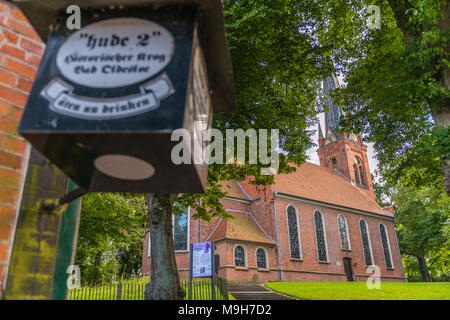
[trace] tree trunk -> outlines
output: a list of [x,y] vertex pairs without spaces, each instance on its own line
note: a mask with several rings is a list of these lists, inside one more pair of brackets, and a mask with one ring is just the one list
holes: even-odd
[[428,282],[430,281],[425,259],[423,255],[419,255],[421,256],[417,256],[420,271],[423,283],[424,282]]
[[[436,126],[440,127],[449,128],[450,124],[450,99],[446,98],[439,102],[435,108],[441,112],[433,111],[432,113],[435,120]],[[449,197],[450,195],[450,154],[441,154],[441,166],[443,173],[443,187]]]
[[172,208],[173,196],[168,194],[148,194],[148,213],[150,221],[151,268],[150,281],[145,294],[147,300],[180,300],[184,298],[185,293],[180,284],[175,257],[172,226]]

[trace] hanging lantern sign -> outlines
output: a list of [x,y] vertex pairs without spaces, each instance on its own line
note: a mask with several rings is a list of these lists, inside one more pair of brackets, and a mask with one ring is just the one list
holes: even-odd
[[[192,148],[201,143],[202,132],[211,126],[213,111],[234,111],[234,91],[232,83],[230,62],[223,30],[221,1],[122,1],[120,6],[105,6],[109,1],[79,1],[82,8],[82,29],[68,30],[64,20],[67,15],[61,9],[61,1],[24,1],[17,2],[44,39],[41,11],[53,18],[44,55],[19,127],[19,132],[37,149],[86,191],[109,192],[137,192],[190,193],[205,192],[208,165],[194,161],[190,164],[175,164],[171,158],[171,151],[178,142],[170,139],[176,129],[186,129],[190,134]],[[194,120],[204,120],[204,126],[194,126]],[[218,63],[226,61],[219,69],[213,59],[216,55]]]

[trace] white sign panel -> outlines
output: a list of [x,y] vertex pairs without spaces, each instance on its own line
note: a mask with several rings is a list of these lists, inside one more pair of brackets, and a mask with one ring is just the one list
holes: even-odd
[[106,99],[100,99],[78,96],[72,93],[73,89],[70,85],[57,78],[56,78],[45,87],[40,94],[50,101],[50,109],[56,112],[81,119],[104,120],[133,116],[141,113],[153,110],[159,107],[160,101],[172,94],[174,91],[173,87],[166,73],[164,73],[155,79],[145,83],[140,86],[140,92],[129,96]]
[[113,18],[94,23],[70,35],[58,50],[56,62],[61,73],[70,80],[77,84],[94,88],[111,88],[122,87],[138,83],[159,73],[171,62],[175,49],[174,38],[170,32],[160,25],[148,20],[136,18]]
[[192,277],[205,277],[212,276],[212,248],[211,250],[212,242],[205,242],[203,243],[197,243],[193,244],[192,255]]

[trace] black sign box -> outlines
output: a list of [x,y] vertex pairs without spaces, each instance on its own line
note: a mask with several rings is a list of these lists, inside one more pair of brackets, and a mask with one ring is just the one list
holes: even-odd
[[185,128],[190,134],[190,146],[202,143],[194,128],[194,120],[204,121],[203,130],[211,125],[212,109],[209,92],[206,66],[197,34],[197,12],[195,8],[178,6],[158,9],[142,8],[99,9],[83,11],[83,29],[71,31],[66,28],[65,13],[53,26],[42,61],[18,130],[28,141],[81,187],[87,191],[98,192],[148,192],[171,193],[205,193],[207,174],[207,164],[175,164],[171,156],[173,148],[182,140],[171,141],[172,131]]

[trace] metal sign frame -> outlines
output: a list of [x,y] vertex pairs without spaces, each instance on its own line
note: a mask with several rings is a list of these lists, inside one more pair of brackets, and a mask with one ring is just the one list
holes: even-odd
[[[215,287],[215,243],[213,242],[202,242],[205,243],[210,243],[211,245],[210,257],[211,257],[211,286],[212,300],[216,300]],[[194,245],[199,244],[201,243],[191,243],[190,248],[190,258],[189,279],[189,294],[188,296],[189,300],[192,300],[192,291],[193,293],[192,287],[193,289],[192,282],[193,278],[201,278],[203,277],[194,277],[193,274],[193,259]],[[210,277],[210,276],[206,276],[203,278],[206,278]]]

